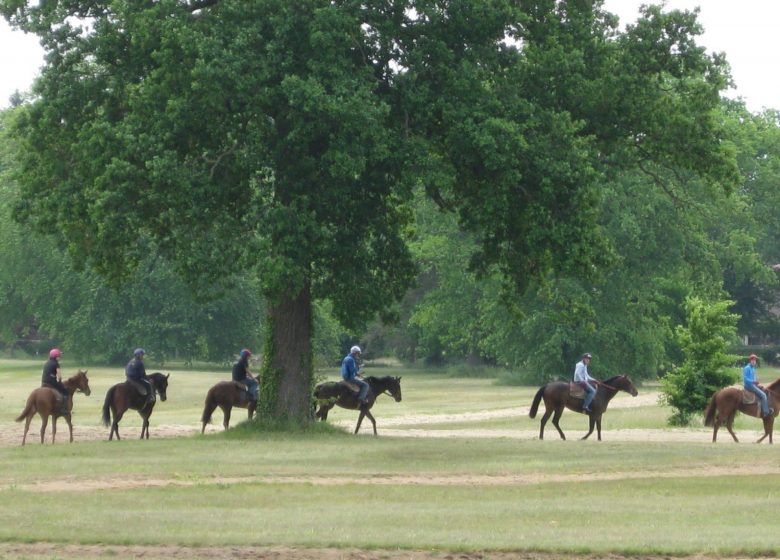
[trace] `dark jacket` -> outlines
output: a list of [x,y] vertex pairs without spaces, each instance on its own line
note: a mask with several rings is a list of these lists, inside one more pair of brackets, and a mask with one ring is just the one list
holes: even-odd
[[134,380],[139,381],[147,379],[146,373],[143,361],[137,358],[133,358],[126,366],[126,378]]
[[244,381],[248,376],[248,357],[241,358],[233,365],[232,372],[232,379],[235,381]]

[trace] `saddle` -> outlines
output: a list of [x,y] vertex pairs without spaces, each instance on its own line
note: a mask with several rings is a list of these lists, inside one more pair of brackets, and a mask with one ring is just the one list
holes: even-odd
[[242,391],[247,392],[248,392],[248,386],[240,381],[232,380],[232,382],[236,388],[237,388]]
[[758,401],[756,394],[748,390],[742,389],[742,403],[746,405],[754,404]]
[[350,390],[355,393],[359,393],[360,391],[360,386],[350,381],[344,380],[342,379],[339,383],[343,384],[345,386]]
[[569,387],[569,393],[570,397],[577,399],[585,399],[586,394],[585,390],[583,386],[576,382],[570,382]]

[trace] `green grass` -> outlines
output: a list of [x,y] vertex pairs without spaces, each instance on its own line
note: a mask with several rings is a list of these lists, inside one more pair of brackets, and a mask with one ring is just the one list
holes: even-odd
[[[45,541],[102,545],[155,544],[234,546],[266,545],[468,551],[519,550],[564,553],[780,555],[780,538],[772,512],[779,496],[775,483],[779,463],[775,446],[712,444],[703,429],[701,443],[609,442],[609,429],[664,429],[668,409],[655,405],[628,409],[610,409],[604,417],[604,442],[458,437],[452,439],[357,437],[321,425],[291,432],[238,429],[212,435],[162,439],[133,440],[0,448],[0,542]],[[381,398],[375,409],[381,435],[383,419],[413,414],[449,414],[529,406],[536,387],[499,387],[484,379],[447,377],[446,373],[382,368],[378,375],[403,375],[404,401]],[[206,388],[228,375],[219,371],[172,371],[168,402],[158,404],[152,423],[197,425]],[[0,429],[22,429],[12,422],[30,390],[38,384],[41,364],[0,360],[1,406]],[[106,388],[124,378],[120,368],[90,368],[91,397],[77,396],[75,426],[99,423],[99,411]],[[465,428],[538,430],[538,420],[515,417],[439,425],[442,429]],[[584,431],[584,418],[567,410],[562,420],[564,430]],[[40,491],[35,484],[59,480],[64,491]],[[355,421],[354,411],[334,411],[334,419]],[[129,481],[138,487],[110,488],[116,481]],[[82,490],[86,482],[100,481],[99,489]],[[170,482],[168,486],[143,486],[149,480]],[[747,429],[758,429],[755,419],[745,419]],[[337,480],[342,484],[319,484],[320,480]],[[354,484],[365,479],[378,484]]]

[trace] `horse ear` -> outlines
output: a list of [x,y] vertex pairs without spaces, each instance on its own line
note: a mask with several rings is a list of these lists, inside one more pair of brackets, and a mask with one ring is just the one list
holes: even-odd
[[165,378],[166,377],[167,380],[170,376],[170,374],[166,374]]

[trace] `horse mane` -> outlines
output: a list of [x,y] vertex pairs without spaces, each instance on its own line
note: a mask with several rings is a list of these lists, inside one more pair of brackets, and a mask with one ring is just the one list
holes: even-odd
[[768,389],[774,391],[780,391],[780,378],[777,379],[767,386]]
[[616,375],[602,382],[609,385],[613,382],[618,378],[622,377],[626,377],[623,375]]
[[85,375],[86,375],[87,371],[85,370],[81,370],[79,369],[76,374],[66,379],[65,382],[75,382],[80,376]]

